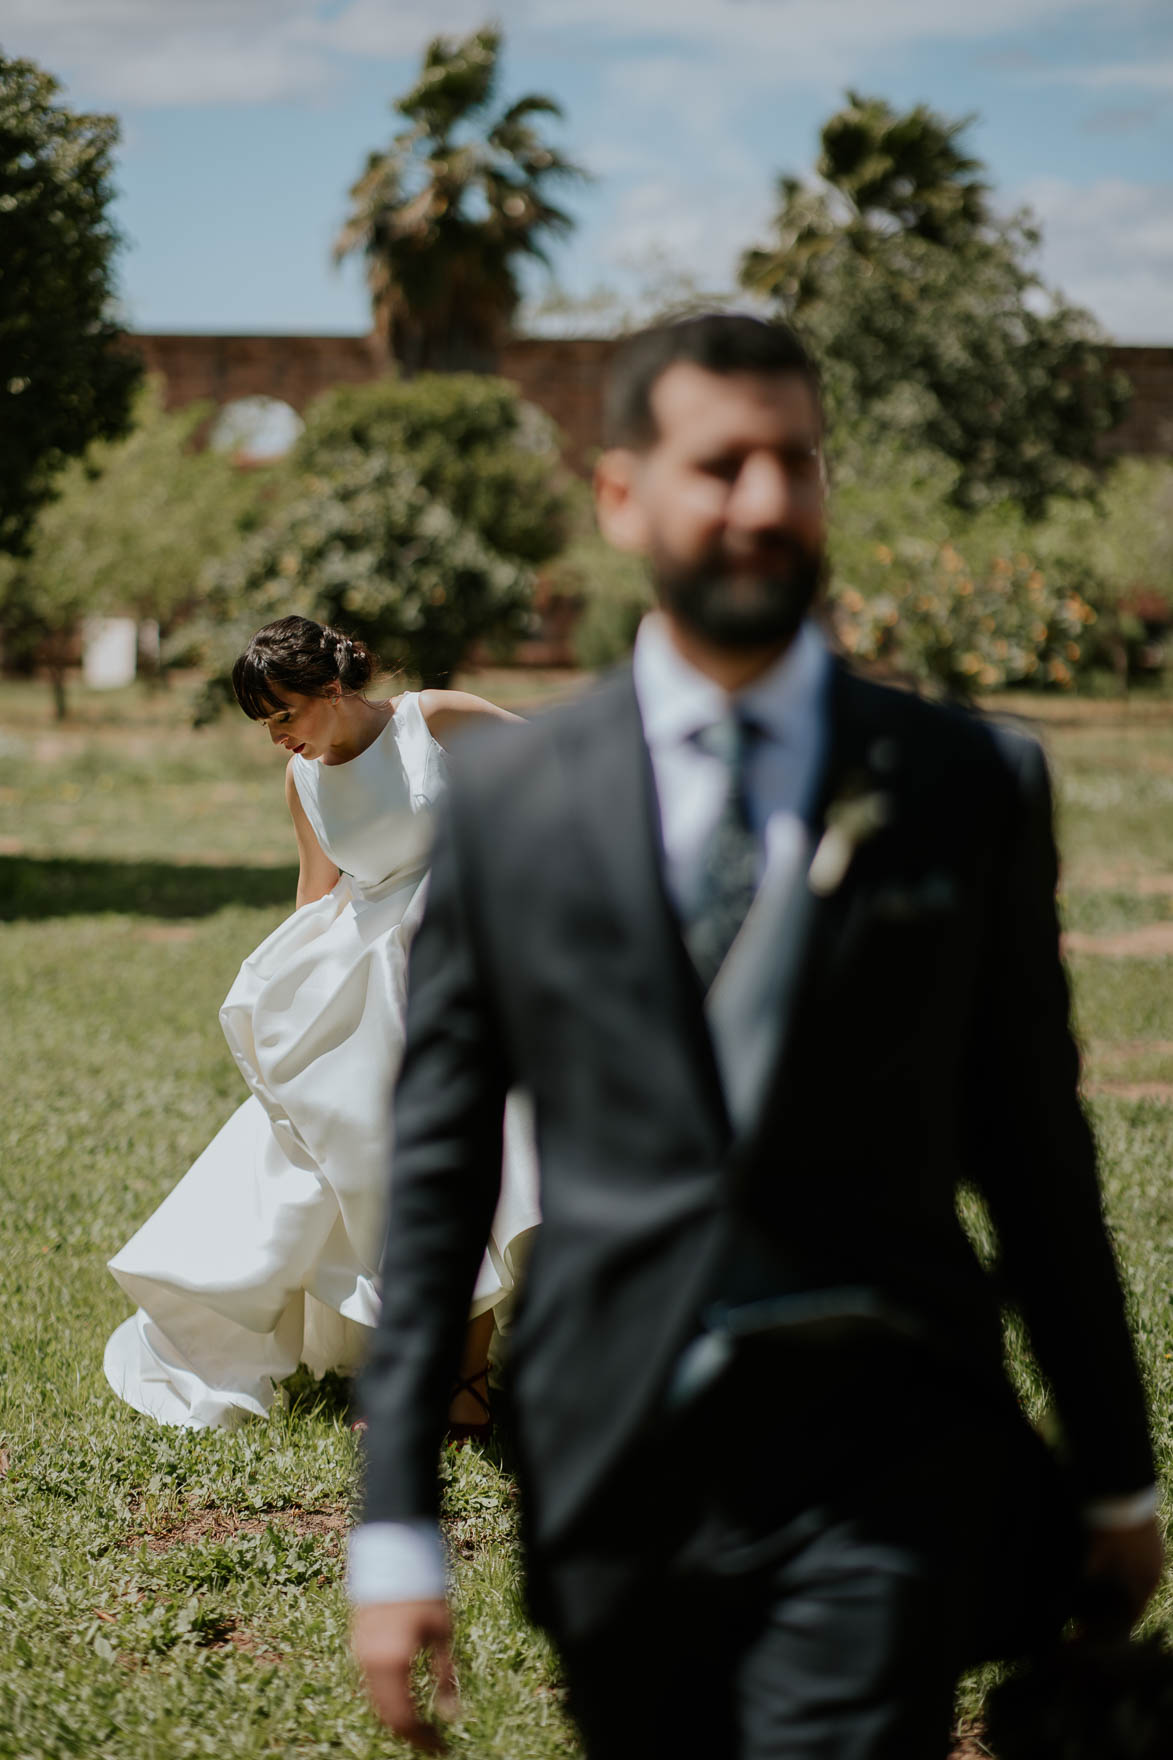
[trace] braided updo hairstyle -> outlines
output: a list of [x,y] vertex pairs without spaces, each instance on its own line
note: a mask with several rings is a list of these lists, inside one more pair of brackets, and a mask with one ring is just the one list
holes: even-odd
[[263,720],[285,706],[282,692],[293,692],[304,696],[323,697],[335,683],[346,693],[361,693],[377,670],[376,658],[363,642],[301,616],[287,616],[259,629],[232,668],[232,689],[241,708],[252,720]]

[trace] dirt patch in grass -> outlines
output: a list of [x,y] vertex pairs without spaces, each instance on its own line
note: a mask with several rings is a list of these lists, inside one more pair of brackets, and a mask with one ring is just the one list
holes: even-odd
[[1084,1092],[1090,1096],[1107,1096],[1131,1100],[1151,1099],[1164,1103],[1173,1103],[1173,1083],[1157,1082],[1108,1081],[1095,1081],[1085,1084]]
[[238,1653],[250,1656],[256,1662],[273,1665],[279,1664],[284,1660],[283,1653],[265,1647],[251,1634],[245,1630],[234,1629],[227,1632],[224,1639],[209,1647],[217,1648],[225,1642]]
[[1075,931],[1067,932],[1063,938],[1064,952],[1112,958],[1156,958],[1173,956],[1173,921],[1145,925],[1134,929],[1113,934],[1098,936]]
[[992,1750],[984,1744],[982,1726],[976,1725],[955,1732],[948,1760],[991,1760]]
[[1139,1057],[1173,1055],[1173,1040],[1145,1040],[1141,1039],[1112,1043],[1094,1042],[1087,1047],[1088,1060],[1100,1065],[1113,1065],[1128,1062]]
[[1164,873],[1137,876],[1129,888],[1140,896],[1173,896],[1173,874]]
[[993,1751],[983,1743],[980,1727],[955,1734],[954,1743],[947,1760],[992,1760]]
[[123,1544],[134,1546],[145,1542],[151,1552],[163,1552],[202,1540],[225,1541],[239,1535],[259,1535],[269,1527],[281,1527],[302,1536],[342,1536],[349,1530],[351,1518],[347,1506],[339,1504],[308,1510],[296,1507],[270,1510],[247,1515],[217,1507],[200,1509],[153,1530],[135,1531]]
[[1173,872],[1139,873],[1134,866],[1124,864],[1111,867],[1089,869],[1078,874],[1078,884],[1080,891],[1122,891],[1131,892],[1138,896],[1173,896]]

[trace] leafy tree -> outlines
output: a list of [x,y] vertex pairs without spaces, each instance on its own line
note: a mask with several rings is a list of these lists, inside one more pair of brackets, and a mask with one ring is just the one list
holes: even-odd
[[126,431],[142,364],[120,344],[120,331],[110,316],[119,236],[107,213],[112,196],[111,165],[119,130],[112,116],[76,114],[57,101],[58,83],[30,61],[8,59],[0,52],[0,413],[0,551],[20,552],[39,508],[51,497],[55,478],[69,459],[79,457],[94,439],[110,439]]
[[[838,425],[830,505],[833,602],[845,639],[859,655],[895,659],[911,673],[957,689],[991,689],[1010,681],[1066,684],[1090,667],[1111,667],[1121,683],[1155,663],[1162,630],[1173,624],[1173,466],[1167,460],[1120,458],[1106,469],[1095,499],[1054,498],[1044,517],[1032,520],[1014,501],[991,502],[976,510],[958,506],[954,493],[959,468],[938,450],[910,445],[893,426],[881,433],[862,421]],[[1075,600],[1095,615],[1078,614],[1079,631],[1063,625]]]
[[407,667],[426,684],[444,684],[470,642],[480,638],[503,639],[525,632],[532,595],[533,572],[516,557],[505,558],[423,486],[409,466],[383,452],[354,448],[334,454],[330,475],[304,477],[299,493],[269,525],[207,574],[203,619],[183,638],[189,650],[196,648],[213,673],[199,716],[207,720],[229,696],[228,671],[256,627],[293,611],[339,625],[363,639],[388,662]]
[[351,210],[334,246],[337,261],[358,250],[364,256],[377,324],[406,372],[489,367],[521,299],[516,265],[526,257],[546,263],[545,241],[568,234],[574,221],[550,199],[551,188],[584,173],[543,139],[533,119],[562,113],[550,97],[527,94],[493,117],[502,33],[489,26],[458,40],[439,36],[428,45],[418,83],[392,107],[407,122],[385,151],[370,153],[365,170],[351,190]]
[[774,241],[743,256],[741,283],[770,300],[805,331],[827,368],[831,409],[867,419],[876,433],[898,429],[915,442],[938,448],[958,465],[952,497],[964,507],[1012,498],[1036,518],[1055,494],[1084,495],[1096,486],[1101,438],[1119,420],[1127,399],[1127,383],[1112,369],[1106,341],[1091,316],[1047,291],[1029,262],[1039,236],[1025,215],[999,221],[989,209],[980,165],[957,145],[967,122],[948,122],[923,105],[901,116],[882,101],[848,93],[848,106],[824,125],[817,184],[789,176],[780,179]]
[[955,697],[968,698],[977,692],[1016,684],[1071,689],[1088,655],[1089,629],[1097,615],[1079,593],[1048,576],[1025,555],[997,557],[987,573],[977,574],[954,545],[940,546],[907,546],[902,555],[877,546],[876,564],[887,578],[880,590],[867,595],[841,584],[833,605],[837,632],[846,649],[865,659],[894,664],[904,672]]
[[197,404],[169,415],[164,411],[160,384],[148,380],[135,400],[133,428],[123,440],[94,443],[83,459],[70,462],[60,473],[57,496],[41,510],[23,557],[0,559],[0,620],[10,658],[47,661],[59,716],[66,711],[65,678],[79,623],[86,614],[116,614],[158,620],[164,636],[197,597],[202,570],[210,558],[227,552],[257,515],[263,478],[237,470],[222,454],[193,448],[193,441],[207,420],[211,406]]
[[922,104],[901,115],[884,101],[848,91],[846,108],[830,117],[821,132],[822,150],[816,164],[817,184],[808,184],[788,173],[779,177],[775,242],[745,253],[742,282],[779,300],[796,313],[826,295],[825,279],[846,249],[869,261],[881,255],[884,242],[900,234],[944,248],[964,247],[992,225],[980,163],[961,152],[958,142],[972,118],[949,122]]
[[1122,689],[1152,661],[1152,634],[1173,624],[1173,465],[1166,459],[1121,458],[1111,466],[1097,502],[1056,501],[1042,523],[1024,531],[1022,538],[1050,576],[1074,587],[1096,610],[1094,653],[1097,661],[1112,668]]
[[560,471],[558,434],[544,413],[519,398],[512,384],[487,375],[424,375],[408,382],[385,378],[363,385],[339,387],[314,400],[306,412],[306,426],[289,460],[293,470],[328,477],[338,459],[353,452],[382,453],[409,466],[423,487],[448,507],[458,522],[470,526],[498,553],[536,566],[556,553],[564,540],[568,486]]
[[409,382],[388,379],[335,389],[310,404],[303,432],[287,464],[294,497],[242,551],[211,572],[204,618],[196,634],[215,673],[204,713],[224,699],[228,665],[256,627],[294,609],[344,626],[428,684],[445,684],[473,641],[507,643],[528,629],[536,568],[561,550],[569,517],[571,488],[561,473],[556,435],[548,419],[502,380],[472,375],[424,375]]

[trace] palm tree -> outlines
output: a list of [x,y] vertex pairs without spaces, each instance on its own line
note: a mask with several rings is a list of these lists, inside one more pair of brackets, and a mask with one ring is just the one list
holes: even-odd
[[543,241],[568,234],[575,222],[546,194],[552,184],[586,176],[582,170],[543,141],[533,119],[562,113],[551,98],[528,94],[491,119],[501,45],[501,31],[488,25],[460,41],[440,36],[429,43],[418,84],[392,107],[408,124],[383,152],[374,152],[350,192],[351,210],[333,248],[336,262],[359,250],[365,259],[376,324],[403,371],[489,369],[522,296],[515,265],[525,256],[548,264]]
[[981,162],[966,155],[956,143],[973,119],[947,120],[923,104],[901,114],[883,100],[848,91],[846,106],[827,120],[822,130],[817,186],[788,175],[780,178],[772,244],[745,253],[741,267],[742,285],[777,299],[792,313],[801,312],[819,293],[826,260],[846,249],[868,259],[891,237],[910,236],[943,248],[960,248],[978,239],[991,223]]

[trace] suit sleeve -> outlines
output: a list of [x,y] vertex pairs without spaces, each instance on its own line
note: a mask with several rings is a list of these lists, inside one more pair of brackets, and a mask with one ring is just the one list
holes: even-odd
[[508,1084],[501,1039],[479,972],[454,790],[438,823],[425,912],[410,957],[405,1049],[394,1101],[392,1162],[381,1318],[360,1387],[367,1423],[366,1522],[404,1521],[435,1514],[438,1506],[437,1460],[478,1268],[488,1237],[500,1187],[504,1099]]
[[1023,1315],[1038,1362],[1051,1385],[1077,1482],[1088,1498],[1125,1494],[1151,1483],[1154,1475],[1144,1398],[1127,1326],[1124,1300],[1101,1205],[1093,1137],[1079,1101],[1079,1057],[1070,1026],[1070,998],[1061,958],[1055,897],[1058,875],[1049,780],[1040,748],[1026,740],[1014,743],[1018,786],[1005,846],[995,854],[981,997],[971,1048],[967,1142],[974,1158],[966,1171],[987,1200],[999,1239],[1005,1293]]

